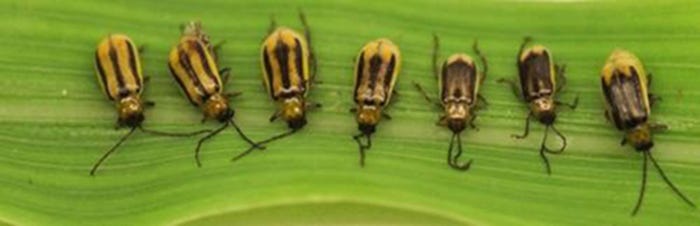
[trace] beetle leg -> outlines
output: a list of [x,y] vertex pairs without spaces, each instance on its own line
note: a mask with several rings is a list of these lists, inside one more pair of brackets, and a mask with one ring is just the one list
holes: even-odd
[[279,111],[275,111],[273,114],[269,119],[270,122],[272,122],[276,120],[279,116]]
[[432,60],[433,72],[436,79],[440,78],[439,77],[439,69],[438,65],[439,51],[440,46],[439,43],[439,37],[436,35],[438,34],[433,33],[433,51]]
[[442,107],[442,104],[436,101],[430,97],[420,84],[414,81],[414,83],[413,81],[414,86],[418,91],[424,98],[428,103],[434,105],[439,109],[443,108]]
[[155,102],[151,101],[145,101],[144,104],[146,107],[153,107],[155,106]]
[[447,124],[447,119],[445,115],[441,116],[436,124],[438,126],[446,126]]
[[483,83],[483,82],[486,77],[488,70],[488,64],[485,56],[480,50],[478,46],[478,42],[475,38],[473,45],[473,50],[475,53],[480,59],[482,63],[483,67],[482,73],[479,73],[480,77],[480,82]]
[[653,132],[666,132],[664,131],[668,130],[668,126],[664,124],[652,123],[651,122],[650,127]]
[[663,99],[659,96],[655,95],[651,93],[649,93],[648,96],[649,103],[650,107],[656,106],[655,105],[656,103],[662,100]]
[[533,118],[533,114],[531,111],[528,115],[528,116],[526,119],[525,130],[523,134],[522,135],[512,134],[511,137],[519,139],[523,139],[527,137],[529,134],[530,123],[532,116]]
[[357,112],[357,108],[355,107],[352,108],[348,111],[351,113],[356,113]]
[[221,75],[222,80],[222,84],[224,84],[224,85],[228,83],[231,72],[231,68],[229,67],[225,67],[219,70],[219,74]]
[[274,32],[274,31],[277,27],[277,25],[274,15],[271,15],[270,18],[270,24],[268,30],[268,35]]
[[386,103],[385,109],[386,108],[387,108],[394,105],[395,102],[396,104],[396,100],[397,102],[400,96],[399,94],[396,90],[392,90],[392,96],[393,96],[389,103]]
[[520,56],[523,52],[526,46],[532,41],[532,37],[528,36],[526,36],[523,41],[520,47],[518,55],[518,56],[515,58],[519,60]]
[[557,82],[557,86],[556,88],[557,92],[559,92],[563,90],[567,83],[567,80],[565,76],[566,69],[566,65],[564,64],[560,65],[555,65]]
[[145,45],[142,45],[138,46],[137,50],[139,53],[143,53],[145,50],[146,49]]
[[485,97],[484,97],[480,94],[478,94],[477,97],[478,100],[477,105],[478,110],[486,109],[489,105],[489,104]]
[[571,110],[575,110],[579,102],[579,96],[577,95],[574,100],[573,103],[567,103],[559,101],[560,100],[555,101],[555,104],[558,105],[563,105],[569,107]]
[[309,110],[314,110],[322,107],[322,104],[317,102],[308,102],[307,104],[306,102],[305,108]]
[[651,75],[653,74],[649,73],[647,75],[647,87],[651,85],[653,76]]
[[309,51],[309,59],[311,66],[311,73],[310,77],[312,82],[316,83],[316,77],[318,68],[317,63],[315,51],[314,51],[311,38],[310,26],[309,26],[305,15],[303,11],[299,11],[299,15],[300,21],[301,21],[304,28],[304,33],[306,41],[308,45]]
[[473,115],[469,121],[469,124],[470,128],[471,128],[478,132],[479,130],[479,129],[474,123],[474,122],[477,117],[477,115]]
[[497,81],[497,82],[502,83],[506,83],[510,85],[513,93],[518,99],[522,100],[523,98],[521,95],[521,91],[519,86],[517,85],[515,81],[508,79],[502,78]]
[[604,114],[607,121],[610,122],[611,122],[611,119],[610,114],[608,110],[605,110]]
[[627,144],[627,139],[624,137],[623,137],[620,143],[620,146],[625,146],[623,145]]
[[225,96],[228,98],[232,98],[237,97],[243,94],[241,91],[232,91],[234,92],[229,92],[225,93]]
[[388,113],[384,112],[382,112],[381,115],[383,118],[387,120],[391,120],[392,118]]
[[220,58],[220,56],[219,54],[222,47],[226,42],[226,40],[221,40],[223,41],[220,41],[212,47],[212,50],[214,54],[215,60],[217,63]]

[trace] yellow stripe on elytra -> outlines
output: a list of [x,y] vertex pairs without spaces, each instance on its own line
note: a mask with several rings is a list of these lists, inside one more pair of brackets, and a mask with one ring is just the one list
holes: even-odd
[[[261,50],[266,52],[269,58],[268,61],[270,63],[271,75],[267,74],[264,63],[265,61],[264,55],[261,55],[261,68],[263,72],[263,80],[270,96],[273,97],[279,94],[283,85],[282,81],[281,64],[285,64],[287,66],[289,74],[283,76],[289,76],[290,86],[296,87],[303,83],[303,87],[308,87],[310,74],[309,63],[309,50],[306,42],[304,38],[296,32],[288,28],[282,27],[278,28],[267,37],[263,43]],[[275,49],[280,42],[289,48],[288,57],[288,62],[280,62],[275,52]],[[300,47],[301,53],[302,68],[298,69],[296,65],[296,57],[295,50]],[[270,90],[270,82],[272,82],[272,90]],[[298,47],[295,41],[298,41],[300,45]],[[273,81],[268,80],[271,76]]]
[[530,55],[542,55],[546,54],[548,57],[550,81],[553,87],[551,91],[553,97],[556,93],[557,81],[556,77],[558,72],[555,69],[555,65],[552,54],[547,48],[542,45],[536,44],[529,48],[525,49],[522,53],[519,58],[520,62],[524,62],[526,58]]
[[358,90],[358,95],[362,94],[361,90],[365,90],[369,89],[370,60],[371,60],[373,56],[379,56],[382,62],[382,70],[386,72],[390,68],[387,68],[393,55],[395,58],[395,63],[391,77],[390,86],[385,88],[383,85],[387,76],[381,76],[377,79],[375,89],[377,89],[372,92],[376,94],[386,93],[387,97],[383,98],[385,103],[389,103],[396,80],[401,64],[400,52],[397,46],[392,43],[389,39],[381,38],[365,44],[357,58],[358,61],[364,57],[364,68],[355,68],[362,71],[361,76],[363,77],[358,80],[362,83],[356,86]]
[[124,87],[126,89],[131,93],[135,93],[140,87],[140,86],[137,80],[139,75],[138,76],[138,72],[132,70],[130,63],[131,57],[129,53],[130,48],[127,44],[128,40],[120,38],[113,38],[113,44],[115,49],[117,53],[117,57],[118,67],[120,68]]
[[601,74],[605,85],[609,86],[615,71],[619,72],[623,75],[629,77],[633,76],[631,69],[631,67],[635,68],[640,84],[641,91],[647,114],[650,115],[650,109],[648,95],[648,89],[647,85],[648,81],[646,72],[640,60],[635,55],[628,51],[623,49],[615,49],[608,58],[605,65],[602,70]]

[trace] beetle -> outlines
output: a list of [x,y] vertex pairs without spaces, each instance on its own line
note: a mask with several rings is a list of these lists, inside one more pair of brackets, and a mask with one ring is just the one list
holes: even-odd
[[202,109],[204,115],[202,123],[209,119],[213,119],[224,125],[212,131],[198,141],[194,156],[197,166],[201,168],[201,162],[199,156],[202,144],[207,140],[215,136],[230,125],[238,132],[239,136],[254,148],[264,148],[246,136],[234,120],[235,111],[230,107],[229,98],[240,95],[240,92],[230,93],[224,93],[224,87],[230,76],[230,68],[226,67],[219,70],[217,52],[221,45],[211,46],[208,35],[203,30],[200,22],[194,21],[182,26],[182,34],[177,44],[171,49],[168,60],[168,67],[172,75],[187,98],[193,105]]
[[[288,27],[278,27],[274,19],[272,18],[267,37],[263,41],[261,48],[261,65],[263,84],[269,96],[277,105],[277,109],[269,119],[270,123],[281,117],[286,122],[289,130],[284,133],[276,135],[260,142],[262,145],[288,136],[297,132],[307,124],[306,114],[308,110],[322,107],[319,103],[308,102],[307,98],[310,88],[316,81],[317,64],[311,43],[311,35],[309,26],[304,13],[299,11],[299,18],[304,28],[303,36]],[[250,148],[244,152],[234,157],[231,161],[237,161],[250,153],[254,150]]]
[[[578,95],[571,104],[561,102],[555,98],[557,92],[561,92],[565,86],[566,82],[564,65],[555,65],[551,52],[545,47],[541,45],[534,45],[526,49],[526,47],[533,40],[529,37],[526,37],[520,47],[519,53],[516,58],[519,75],[520,85],[518,86],[513,80],[503,79],[499,79],[499,83],[506,83],[510,84],[514,94],[520,99],[528,103],[530,108],[526,122],[524,134],[520,135],[514,134],[511,136],[518,139],[524,139],[529,135],[530,122],[533,117],[546,126],[545,134],[542,140],[539,153],[545,166],[547,174],[551,174],[551,169],[546,153],[555,154],[559,154],[563,152],[567,146],[567,141],[565,136],[554,127],[554,123],[556,119],[556,106],[560,105],[564,105],[574,110],[578,104]],[[563,145],[558,149],[551,149],[547,147],[546,142],[550,128],[561,140]]]
[[[461,165],[458,160],[463,151],[461,141],[461,134],[468,126],[475,129],[474,121],[477,117],[476,112],[484,108],[487,102],[483,96],[479,94],[479,89],[483,82],[488,72],[488,66],[486,58],[479,49],[477,41],[475,40],[472,47],[473,51],[479,58],[483,66],[483,70],[479,73],[475,61],[468,55],[464,53],[457,53],[450,56],[443,62],[441,66],[438,66],[439,51],[439,37],[433,34],[433,42],[434,40],[432,63],[434,76],[438,80],[439,94],[440,100],[436,101],[427,94],[420,84],[413,82],[416,88],[430,104],[433,104],[444,111],[437,124],[449,128],[453,133],[448,150],[447,163],[451,168],[462,171],[466,171],[471,167],[472,159]],[[457,151],[455,155],[452,154],[455,141],[457,139]]]
[[601,72],[601,85],[605,102],[605,115],[609,121],[613,121],[616,128],[625,133],[620,145],[630,144],[637,152],[641,152],[644,157],[642,168],[642,179],[639,197],[631,215],[636,215],[640,208],[644,197],[647,175],[647,165],[650,160],[668,186],[690,206],[695,207],[694,203],[679,190],[669,179],[653,157],[651,150],[654,145],[652,138],[653,132],[663,131],[667,129],[666,125],[648,122],[651,114],[651,107],[656,97],[649,93],[649,88],[651,81],[651,74],[647,74],[641,62],[635,55],[628,51],[616,48],[611,54],[607,60]]
[[174,133],[158,131],[143,128],[142,124],[145,118],[144,113],[144,106],[153,106],[154,102],[144,101],[141,97],[145,81],[142,71],[139,53],[140,51],[129,37],[123,34],[110,34],[99,42],[95,55],[95,67],[97,78],[101,88],[110,101],[113,101],[116,105],[118,115],[117,128],[124,127],[129,127],[130,131],[126,134],[104,154],[100,158],[93,166],[89,175],[94,175],[101,164],[126,140],[138,129],[145,133],[166,136],[184,137],[197,135],[208,132],[208,130],[202,130],[189,133]]
[[[355,61],[356,63],[354,71],[354,89],[353,97],[356,107],[350,111],[356,113],[356,119],[360,133],[352,137],[358,143],[360,156],[360,165],[364,167],[365,151],[371,148],[371,136],[376,130],[376,126],[382,118],[390,119],[391,118],[384,110],[391,102],[392,94],[395,94],[394,88],[401,66],[401,57],[399,49],[393,42],[385,38],[380,38],[366,44],[359,53]],[[367,141],[364,145],[360,139],[364,136]]]

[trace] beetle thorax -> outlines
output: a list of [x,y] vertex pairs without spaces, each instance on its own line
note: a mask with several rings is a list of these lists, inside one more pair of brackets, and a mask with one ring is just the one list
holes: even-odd
[[548,125],[552,124],[556,120],[556,115],[554,111],[554,103],[550,95],[545,97],[541,97],[536,99],[531,102],[530,106],[532,114],[541,122]]
[[450,119],[466,119],[469,115],[469,107],[466,102],[461,102],[452,101],[445,103],[446,118]]
[[448,128],[455,133],[458,133],[464,130],[467,122],[470,117],[470,106],[464,101],[450,101],[445,103],[445,118]]
[[204,103],[203,107],[203,111],[206,118],[211,118],[216,119],[221,122],[227,121],[232,118],[234,113],[230,108],[228,103],[228,99],[222,94],[218,93],[213,95]]
[[297,97],[293,97],[289,98],[285,98],[281,100],[281,112],[280,116],[286,121],[298,119],[304,117],[304,110],[305,104],[303,98]]
[[143,105],[139,97],[135,95],[133,95],[120,99],[118,103],[118,115],[119,113],[118,124],[121,126],[125,125],[131,127],[135,127],[140,125],[144,119],[143,110]]
[[627,142],[634,146],[637,151],[647,151],[651,149],[654,145],[652,139],[651,129],[647,123],[643,123],[627,131],[625,139]]
[[379,121],[381,117],[381,112],[382,108],[380,106],[372,105],[360,105],[357,112],[357,120],[358,124],[363,125],[376,125]]

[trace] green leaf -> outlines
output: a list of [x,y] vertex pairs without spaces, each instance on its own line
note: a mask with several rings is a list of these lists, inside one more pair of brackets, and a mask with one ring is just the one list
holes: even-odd
[[[89,1],[13,0],[0,2],[0,76],[0,221],[13,225],[355,225],[671,225],[696,225],[700,214],[677,198],[656,173],[651,170],[645,201],[637,217],[628,216],[637,199],[642,157],[628,146],[618,146],[622,135],[604,117],[598,73],[610,51],[621,46],[637,54],[655,78],[650,90],[664,99],[654,107],[652,121],[669,124],[670,131],[656,135],[654,154],[674,182],[694,201],[700,201],[700,101],[700,53],[700,4],[694,1],[417,1],[222,1]],[[257,141],[287,130],[283,122],[267,122],[275,108],[260,83],[259,48],[273,15],[279,24],[301,30],[296,8],[306,11],[320,63],[319,78],[323,83],[314,87],[309,98],[324,104],[322,109],[309,113],[309,125],[298,134],[275,143],[232,165],[230,158],[247,147],[232,129],[206,143],[202,151],[203,168],[197,168],[192,157],[196,139],[177,139],[136,134],[109,159],[95,178],[87,175],[92,164],[125,132],[113,129],[116,118],[114,107],[101,93],[93,70],[93,54],[98,40],[110,33],[125,33],[147,50],[142,54],[145,73],[151,78],[143,98],[157,102],[157,106],[147,111],[145,127],[169,131],[189,131],[218,126],[212,122],[200,124],[201,112],[189,104],[167,71],[166,54],[179,38],[179,24],[194,19],[201,20],[215,43],[225,39],[221,65],[233,67],[233,76],[226,89],[245,93],[232,101],[238,123]],[[444,162],[451,132],[435,125],[440,113],[426,104],[410,83],[414,81],[425,85],[430,93],[438,91],[431,73],[432,32],[441,36],[443,58],[454,52],[470,52],[472,41],[477,38],[492,67],[481,92],[491,104],[476,120],[479,131],[470,130],[462,136],[466,151],[464,159],[475,159],[469,172],[452,171]],[[517,48],[526,34],[549,48],[559,63],[567,64],[568,87],[560,99],[571,100],[578,94],[582,98],[577,111],[561,111],[556,125],[570,139],[565,153],[551,156],[553,174],[547,177],[537,152],[544,127],[535,123],[527,140],[513,140],[509,134],[522,132],[527,110],[497,78],[514,78]],[[394,118],[380,124],[364,168],[358,166],[357,146],[350,136],[357,133],[351,109],[353,59],[363,44],[380,36],[392,39],[402,49],[403,67],[397,87],[399,94],[389,112]]]

